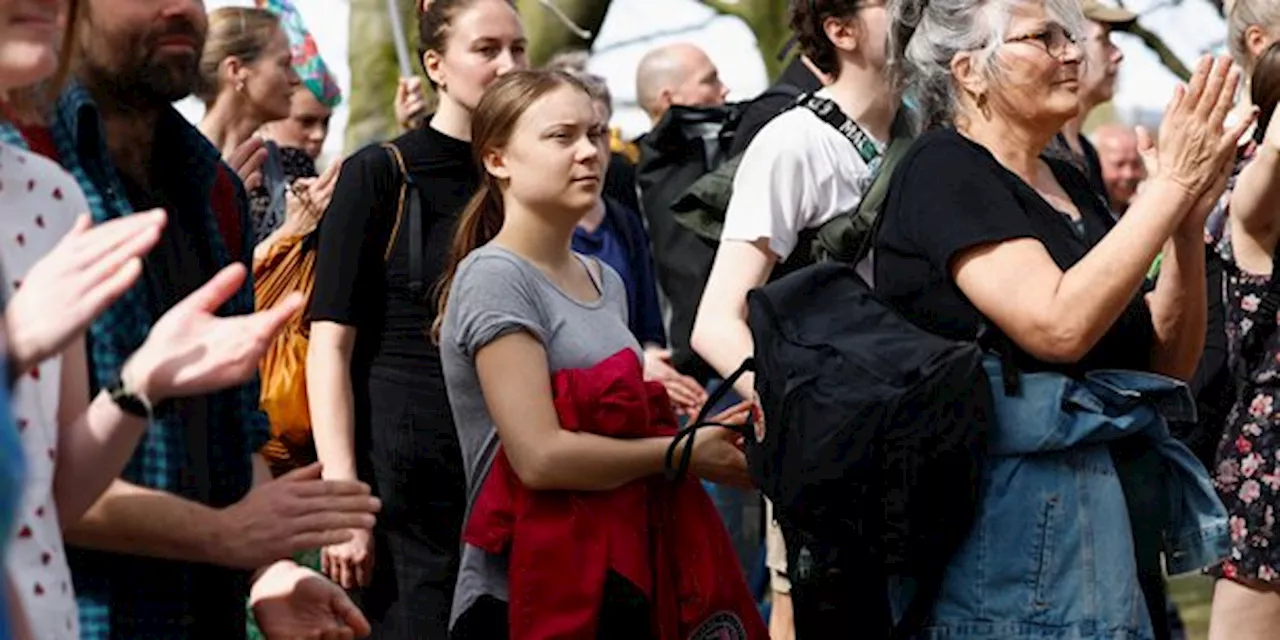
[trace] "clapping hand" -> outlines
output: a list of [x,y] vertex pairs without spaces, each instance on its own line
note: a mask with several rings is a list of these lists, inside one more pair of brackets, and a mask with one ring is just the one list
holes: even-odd
[[1158,175],[1182,188],[1197,201],[1197,211],[1204,208],[1204,200],[1215,201],[1225,185],[1223,173],[1232,161],[1237,142],[1256,117],[1256,111],[1230,128],[1225,127],[1225,120],[1234,101],[1241,74],[1226,56],[1215,60],[1207,56],[1200,60],[1189,83],[1176,88],[1160,127],[1160,144],[1154,155]]
[[173,307],[156,322],[143,345],[125,363],[122,378],[130,387],[155,402],[170,398],[200,395],[244,382],[256,373],[261,358],[274,336],[302,306],[303,298],[299,293],[292,294],[270,309],[244,315],[225,317],[215,315],[216,310],[240,288],[246,277],[244,265],[234,264],[221,270],[211,280]]

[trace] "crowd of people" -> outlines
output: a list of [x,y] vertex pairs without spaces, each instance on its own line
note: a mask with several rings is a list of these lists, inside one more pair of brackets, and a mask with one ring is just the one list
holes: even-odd
[[[1230,57],[1204,58],[1173,95],[1157,132],[1113,122],[1084,131],[1094,111],[1113,97],[1123,56],[1110,37],[1135,25],[1136,14],[1093,0],[801,0],[789,3],[792,61],[763,95],[733,104],[711,58],[690,42],[655,47],[638,63],[635,93],[653,128],[634,142],[609,129],[614,100],[583,52],[565,51],[532,70],[522,18],[511,0],[422,0],[417,37],[426,84],[406,77],[390,97],[402,134],[317,167],[331,112],[342,96],[288,2],[206,11],[200,0],[0,0],[0,258],[6,381],[0,392],[0,528],[7,546],[0,636],[25,639],[194,638],[1087,638],[1176,639],[1183,631],[1165,589],[1169,573],[1204,572],[1216,578],[1210,638],[1267,638],[1280,623],[1274,500],[1280,496],[1279,286],[1270,275],[1280,253],[1279,207],[1280,4],[1239,0],[1227,4]],[[954,505],[956,544],[919,575],[890,573],[875,541],[892,527],[863,522],[856,544],[763,497],[750,444],[789,418],[760,409],[759,382],[739,368],[762,348],[749,303],[752,292],[842,261],[903,319],[933,336],[987,347],[992,415],[968,427],[984,443],[965,477],[947,478],[973,501]],[[198,125],[183,120],[171,103],[194,93],[208,108]],[[927,445],[875,434],[906,458]],[[934,495],[924,486],[904,499],[907,511]]]

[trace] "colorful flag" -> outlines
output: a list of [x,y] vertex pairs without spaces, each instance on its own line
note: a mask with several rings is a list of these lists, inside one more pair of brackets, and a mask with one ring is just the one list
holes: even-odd
[[307,30],[300,13],[294,5],[293,0],[255,0],[257,7],[269,10],[277,15],[288,38],[292,52],[294,67],[302,82],[322,104],[334,108],[341,100],[341,90],[319,54],[313,35]]

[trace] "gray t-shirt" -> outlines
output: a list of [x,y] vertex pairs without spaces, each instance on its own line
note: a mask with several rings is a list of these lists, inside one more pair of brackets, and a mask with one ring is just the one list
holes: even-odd
[[[468,514],[491,465],[499,440],[484,400],[475,369],[474,354],[484,346],[512,332],[526,331],[539,340],[546,350],[550,371],[589,368],[627,347],[641,357],[640,347],[628,326],[626,288],[616,271],[591,258],[582,258],[599,277],[601,296],[594,302],[580,302],[559,289],[536,266],[504,248],[488,245],[472,252],[460,265],[450,291],[449,302],[441,330],[440,349],[447,388],[464,459],[468,488]],[[507,601],[507,573],[505,561],[466,544],[463,549],[450,626],[483,594]]]

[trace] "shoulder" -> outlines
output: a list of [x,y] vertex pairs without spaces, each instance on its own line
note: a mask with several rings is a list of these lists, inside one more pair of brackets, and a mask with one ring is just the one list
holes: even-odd
[[775,153],[793,157],[805,157],[813,155],[819,151],[801,143],[808,142],[838,141],[847,143],[841,134],[806,108],[794,107],[785,110],[778,114],[762,127],[748,148],[748,153],[752,149],[766,149],[771,155]]
[[967,139],[953,129],[944,128],[929,131],[919,136],[904,157],[900,167],[918,167],[933,168],[945,166],[950,170],[946,173],[956,173],[968,175],[987,173],[987,168],[995,160],[983,147]]
[[456,300],[455,296],[481,296],[487,292],[498,295],[519,291],[528,291],[534,283],[533,267],[505,250],[494,246],[484,246],[474,250],[461,261],[455,275],[451,289],[450,298]]

